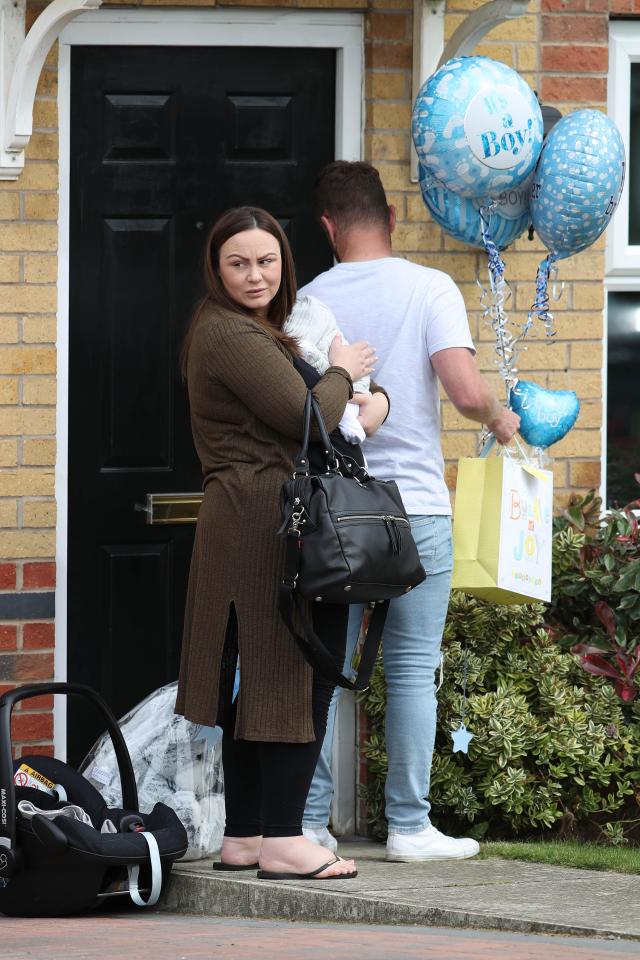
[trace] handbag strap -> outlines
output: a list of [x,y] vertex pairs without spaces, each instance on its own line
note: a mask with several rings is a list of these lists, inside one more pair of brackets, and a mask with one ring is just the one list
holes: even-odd
[[[286,538],[285,561],[285,571],[279,593],[279,608],[280,614],[291,635],[296,641],[307,663],[325,679],[343,688],[351,690],[363,690],[367,689],[377,656],[389,607],[389,600],[375,604],[363,646],[357,674],[353,681],[344,676],[327,648],[315,632],[300,607],[295,589],[299,566],[301,538],[290,530]],[[302,633],[297,632],[293,622],[294,603],[302,625]]]
[[338,462],[336,453],[331,442],[319,404],[309,388],[306,397],[303,418],[303,434],[302,445],[294,463],[294,476],[303,475],[309,475],[309,460],[308,453],[311,425],[311,414],[313,413],[317,423],[326,460],[327,472],[338,472]]

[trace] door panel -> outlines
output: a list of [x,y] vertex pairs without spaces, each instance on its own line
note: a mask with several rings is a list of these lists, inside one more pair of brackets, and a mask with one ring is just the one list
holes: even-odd
[[[312,186],[318,171],[334,157],[335,53],[329,50],[244,48],[75,47],[71,71],[71,188],[68,638],[68,677],[102,691],[119,716],[177,673],[185,594],[194,525],[147,526],[142,509],[147,493],[196,492],[201,486],[200,469],[192,444],[186,395],[178,373],[180,346],[195,304],[201,295],[202,251],[208,228],[226,207],[244,204],[264,206],[279,219],[291,240],[300,284],[331,265],[330,254],[312,214]],[[77,764],[100,731],[81,704],[69,703],[69,758]]]

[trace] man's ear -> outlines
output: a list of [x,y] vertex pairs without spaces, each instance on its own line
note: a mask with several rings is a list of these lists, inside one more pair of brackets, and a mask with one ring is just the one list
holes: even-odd
[[330,217],[324,214],[320,218],[320,222],[328,238],[331,247],[335,249],[336,235],[336,228],[334,223]]
[[391,204],[389,206],[389,231],[391,235],[394,231],[396,223],[396,210],[395,205]]

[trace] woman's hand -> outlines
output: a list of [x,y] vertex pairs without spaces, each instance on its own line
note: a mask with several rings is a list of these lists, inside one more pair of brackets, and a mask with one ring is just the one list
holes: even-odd
[[373,394],[354,394],[350,402],[359,404],[359,413],[358,418],[367,436],[373,435],[384,421],[389,411],[389,403],[384,393],[380,392]]
[[375,348],[371,347],[365,340],[346,345],[343,341],[342,337],[339,333],[333,340],[329,349],[329,359],[331,364],[346,369],[354,381],[371,374],[378,359],[375,355]]

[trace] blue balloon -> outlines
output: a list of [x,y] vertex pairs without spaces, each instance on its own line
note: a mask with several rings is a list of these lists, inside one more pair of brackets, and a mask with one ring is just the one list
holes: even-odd
[[543,142],[543,123],[540,108],[534,92],[516,72],[504,64],[486,57],[462,57],[449,60],[425,82],[417,96],[413,111],[412,133],[418,156],[430,174],[448,189],[465,197],[474,198],[493,197],[522,183],[534,169]]
[[537,234],[555,259],[562,259],[579,252],[594,243],[606,227],[618,204],[624,183],[625,153],[621,136],[615,124],[599,110],[584,109],[565,116],[554,126],[545,142],[534,177],[530,204],[533,224]]
[[[419,179],[423,200],[432,217],[448,234],[461,241],[476,247],[483,247],[481,216],[479,212],[483,201],[470,199],[456,194],[434,181],[420,163]],[[496,207],[490,212],[488,225],[491,238],[500,251],[516,240],[530,226],[529,199],[529,185],[526,181],[522,185],[501,193],[495,200]]]
[[510,408],[521,417],[519,431],[525,442],[535,447],[546,448],[562,439],[574,425],[579,413],[580,405],[576,392],[567,390],[553,390],[541,387],[534,383],[522,380],[518,380],[510,393]]

